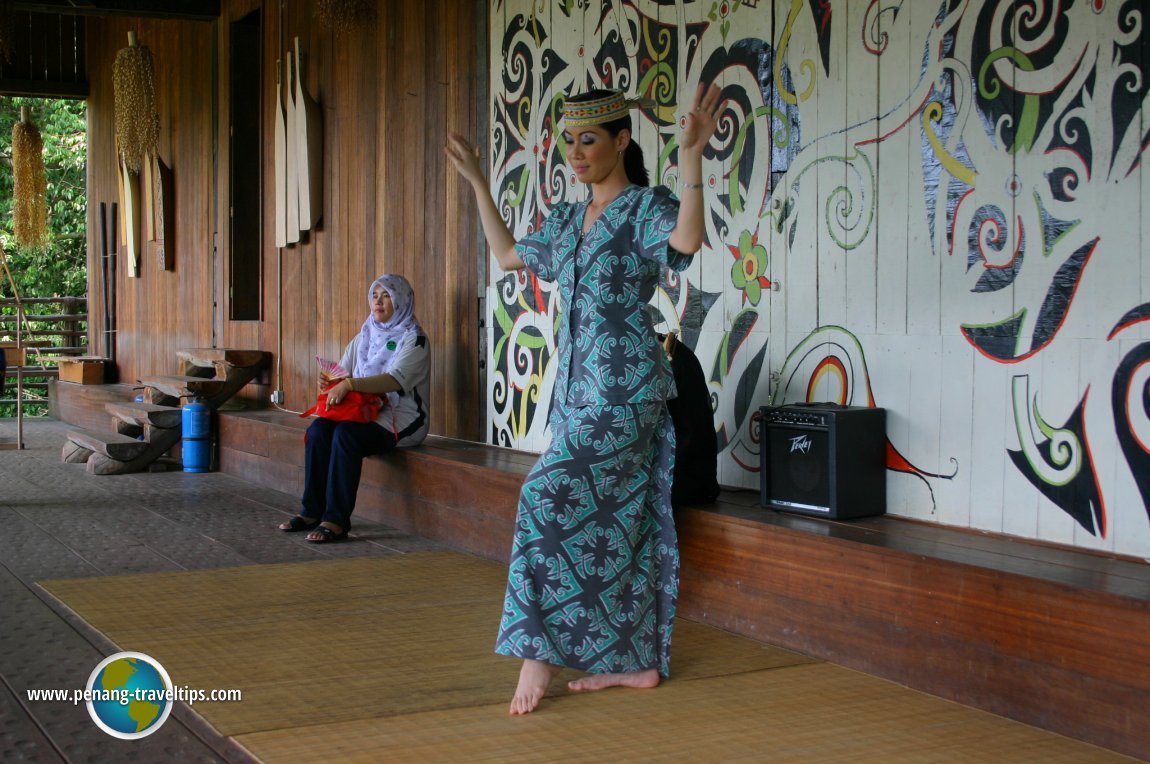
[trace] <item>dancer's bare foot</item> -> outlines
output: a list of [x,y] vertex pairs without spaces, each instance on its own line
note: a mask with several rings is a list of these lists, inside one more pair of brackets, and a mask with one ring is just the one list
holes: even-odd
[[517,688],[509,709],[510,715],[520,715],[530,713],[538,706],[554,676],[560,672],[561,667],[535,660],[527,659],[523,664]]
[[645,671],[624,673],[595,674],[569,682],[568,687],[572,692],[593,691],[618,686],[646,689],[658,686],[661,680],[657,669],[650,669]]

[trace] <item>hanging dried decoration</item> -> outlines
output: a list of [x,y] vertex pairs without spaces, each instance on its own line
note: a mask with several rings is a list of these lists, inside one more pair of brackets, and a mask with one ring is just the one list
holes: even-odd
[[158,141],[159,125],[155,94],[153,58],[148,47],[137,44],[135,32],[128,32],[129,46],[118,51],[114,64],[113,77],[116,138],[121,160],[133,173],[139,173],[146,156],[156,154]]
[[315,16],[320,27],[331,31],[336,35],[344,35],[359,27],[368,24],[375,19],[376,0],[317,0],[315,8]]
[[42,247],[47,241],[46,179],[43,161],[43,142],[39,129],[29,120],[27,107],[21,107],[21,121],[14,124],[12,132],[14,231],[17,244],[22,247]]

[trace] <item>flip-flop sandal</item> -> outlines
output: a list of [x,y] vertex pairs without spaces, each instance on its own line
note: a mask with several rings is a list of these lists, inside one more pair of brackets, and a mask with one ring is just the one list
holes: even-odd
[[286,532],[296,532],[313,530],[320,525],[321,520],[312,520],[296,515],[287,524],[287,528],[282,525],[278,526],[279,530]]
[[309,537],[304,539],[310,543],[330,543],[345,540],[348,536],[348,529],[338,532],[334,531],[322,525],[314,529],[322,535],[317,538],[313,538]]

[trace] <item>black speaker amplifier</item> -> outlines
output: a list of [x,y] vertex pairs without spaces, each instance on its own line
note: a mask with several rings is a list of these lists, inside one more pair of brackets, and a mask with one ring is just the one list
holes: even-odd
[[760,467],[762,505],[773,509],[837,519],[846,519],[884,514],[886,507],[886,466],[885,409],[854,407],[830,403],[799,403],[761,408]]

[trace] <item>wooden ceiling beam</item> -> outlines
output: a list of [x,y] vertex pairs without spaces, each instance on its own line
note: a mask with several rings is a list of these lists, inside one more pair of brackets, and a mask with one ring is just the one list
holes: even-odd
[[151,0],[12,0],[9,5],[10,10],[50,14],[75,15],[142,17],[156,18],[202,20],[214,20],[220,17],[220,0],[168,0],[162,3]]

